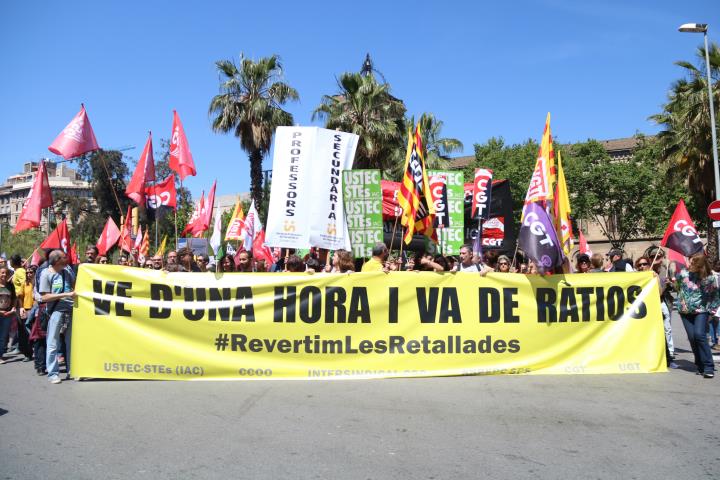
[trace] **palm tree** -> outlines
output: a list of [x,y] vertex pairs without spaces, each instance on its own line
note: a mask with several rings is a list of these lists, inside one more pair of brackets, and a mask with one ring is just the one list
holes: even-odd
[[[662,112],[649,117],[664,128],[657,136],[661,146],[661,160],[669,165],[671,173],[680,174],[687,179],[689,189],[694,193],[699,209],[705,210],[709,202],[715,198],[714,185],[714,174],[710,119],[704,47],[700,47],[697,52],[700,68],[689,62],[681,61],[675,63],[684,69],[686,77],[674,82]],[[717,116],[720,96],[720,51],[716,44],[712,44],[709,51],[713,97]],[[710,247],[717,248],[715,235],[708,235]]]
[[322,97],[321,103],[313,113],[313,119],[320,118],[325,120],[327,129],[337,129],[356,134],[360,137],[353,168],[375,168],[387,172],[393,169],[396,163],[401,161],[404,154],[404,121],[405,107],[402,101],[389,94],[390,86],[386,83],[379,84],[371,72],[364,75],[357,73],[343,73],[337,81],[340,92],[334,95],[326,95]]
[[[450,154],[462,150],[464,147],[460,140],[453,138],[445,138],[441,137],[443,122],[435,117],[433,113],[423,113],[419,121],[425,154],[425,164],[428,169],[439,170],[446,168],[449,164],[450,160]],[[404,163],[393,170],[393,177],[397,179],[401,178],[404,172],[402,170]],[[406,120],[406,124],[414,128],[415,122],[414,116]]]
[[232,131],[240,140],[241,148],[249,154],[251,185],[251,195],[258,206],[262,200],[262,157],[269,152],[274,131],[279,126],[293,125],[293,116],[282,108],[288,100],[298,100],[299,96],[296,90],[280,80],[282,73],[282,67],[278,55],[262,58],[255,62],[241,54],[239,67],[231,60],[216,61],[216,66],[220,76],[220,93],[212,98],[209,108],[209,115],[213,116],[212,127],[214,131],[225,133]]

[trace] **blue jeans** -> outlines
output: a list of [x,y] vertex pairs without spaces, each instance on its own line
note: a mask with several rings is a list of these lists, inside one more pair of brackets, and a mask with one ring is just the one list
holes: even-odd
[[720,319],[716,316],[712,316],[710,320],[709,325],[709,330],[711,343],[713,346],[718,344],[718,327]]
[[712,354],[707,339],[708,313],[698,313],[694,314],[680,314],[694,355],[695,364],[699,373],[714,373],[714,366]]
[[0,316],[0,359],[6,351],[8,341],[8,337],[12,321],[14,321],[14,316],[12,315],[7,317],[3,316]]
[[[63,324],[63,315],[71,316],[71,312],[53,312],[48,322],[47,337],[47,341],[46,364],[49,378],[59,374],[59,370],[58,353],[60,341],[60,330]],[[72,321],[70,319],[67,329],[64,334],[66,353],[65,358],[66,366],[66,370],[69,375],[70,371],[70,352],[71,330]]]

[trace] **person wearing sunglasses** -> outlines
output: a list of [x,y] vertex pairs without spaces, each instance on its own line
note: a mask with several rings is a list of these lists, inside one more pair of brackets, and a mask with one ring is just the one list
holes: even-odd
[[589,273],[591,270],[591,263],[590,258],[587,254],[583,253],[577,256],[575,269],[576,273]]
[[509,257],[505,255],[498,256],[495,271],[501,273],[509,273],[511,264]]

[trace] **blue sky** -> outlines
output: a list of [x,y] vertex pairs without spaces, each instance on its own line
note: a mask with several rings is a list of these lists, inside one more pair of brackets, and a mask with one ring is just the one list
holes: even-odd
[[692,60],[703,36],[676,32],[682,22],[710,22],[710,39],[720,43],[720,2],[655,0],[578,1],[564,0],[457,2],[417,1],[313,2],[173,1],[1,2],[0,7],[0,54],[3,74],[0,79],[0,179],[21,170],[23,162],[51,155],[46,148],[84,102],[101,147],[137,146],[129,155],[139,157],[149,129],[156,140],[169,137],[174,108],[182,118],[199,173],[186,182],[196,196],[218,178],[218,194],[248,191],[248,159],[233,136],[212,133],[207,112],[209,101],[219,90],[214,60],[237,58],[240,51],[254,58],[276,53],[282,57],[286,80],[299,91],[300,101],[287,106],[298,124],[308,125],[322,95],[336,92],[336,76],[345,71],[358,71],[367,51],[392,87],[393,94],[404,100],[411,115],[429,111],[445,122],[443,135],[460,139],[470,155],[474,144],[499,135],[511,143],[540,137],[546,112],[551,111],[553,133],[561,142],[616,138],[658,131],[646,117],[659,111],[672,81],[682,73],[674,60]]

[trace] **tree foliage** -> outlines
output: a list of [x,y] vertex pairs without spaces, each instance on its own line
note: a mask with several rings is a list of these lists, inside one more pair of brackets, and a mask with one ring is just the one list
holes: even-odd
[[262,198],[262,157],[269,152],[275,127],[293,125],[293,116],[282,108],[289,100],[298,100],[299,96],[296,90],[280,80],[282,75],[282,67],[278,55],[262,58],[255,62],[241,54],[239,65],[231,60],[216,61],[216,67],[220,76],[220,93],[212,98],[209,108],[209,113],[212,117],[212,127],[214,131],[225,133],[231,132],[240,139],[241,148],[249,154],[251,185],[251,196],[260,205]]
[[[698,209],[704,211],[709,203],[716,197],[714,181],[714,174],[708,90],[704,47],[698,47],[696,59],[698,66],[686,61],[675,62],[683,69],[684,77],[674,82],[661,112],[649,117],[664,128],[657,136],[660,144],[659,158],[676,176],[685,178],[688,189],[692,191]],[[713,98],[716,118],[720,110],[720,50],[716,44],[711,44],[709,51]],[[717,246],[717,239],[715,235],[709,235],[708,239],[712,256],[716,256]],[[710,230],[709,219],[702,214],[703,221],[698,227],[706,231]]]
[[325,120],[325,127],[356,134],[360,137],[353,168],[360,169],[380,169],[385,175],[391,175],[404,161],[406,134],[405,107],[402,101],[390,95],[390,85],[386,83],[379,83],[373,74],[344,73],[337,79],[338,91],[332,95],[324,95],[320,104],[313,113],[313,119],[319,118]]

